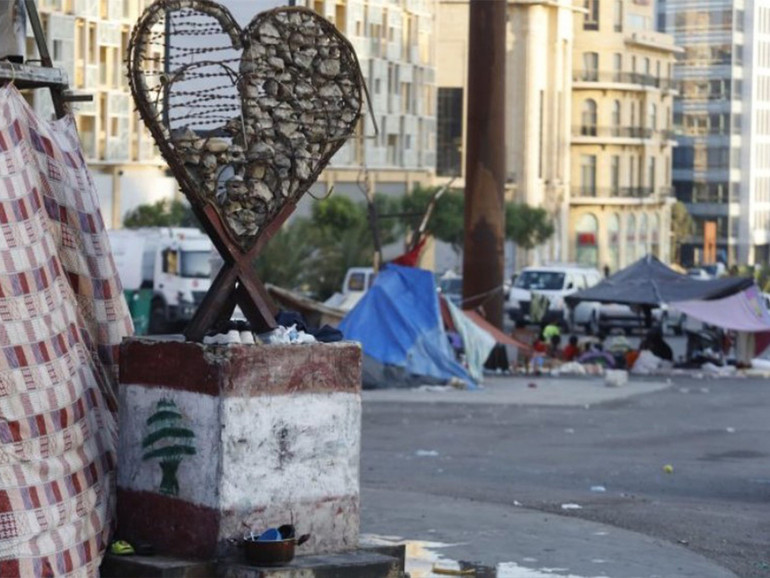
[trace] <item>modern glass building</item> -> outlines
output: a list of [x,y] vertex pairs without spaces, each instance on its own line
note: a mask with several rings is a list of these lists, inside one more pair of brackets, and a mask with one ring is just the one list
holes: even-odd
[[678,57],[674,74],[680,86],[680,96],[675,100],[674,121],[680,128],[677,147],[674,152],[673,183],[677,197],[686,204],[696,223],[696,232],[682,247],[682,262],[687,265],[701,263],[704,222],[715,222],[717,233],[717,258],[729,264],[768,264],[770,254],[770,0],[717,0],[706,3],[695,0],[658,0],[658,29],[673,35],[684,50]]

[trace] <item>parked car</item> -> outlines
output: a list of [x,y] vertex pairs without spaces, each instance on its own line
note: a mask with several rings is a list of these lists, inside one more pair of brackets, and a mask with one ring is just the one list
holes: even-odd
[[602,280],[602,275],[597,269],[570,265],[554,265],[539,267],[527,267],[518,274],[509,293],[506,309],[511,320],[520,326],[533,322],[531,315],[531,303],[533,293],[547,297],[548,306],[541,323],[555,322],[568,330],[573,330],[577,326],[584,326],[589,333],[598,330],[598,320],[599,302],[581,302],[571,311],[565,304],[565,297],[578,291],[594,286]]
[[705,269],[698,267],[688,269],[687,275],[691,278],[701,280],[708,280],[712,278]]
[[462,277],[455,274],[445,274],[437,280],[437,286],[438,292],[442,294],[454,304],[461,308],[462,298]]
[[[627,333],[637,330],[646,330],[643,311],[639,308],[623,304],[605,303],[599,307],[599,318],[598,325],[600,334],[607,334],[613,329],[618,328],[622,329]],[[653,324],[660,325],[665,333],[672,332],[676,335],[682,335],[686,316],[677,310],[664,304],[651,310]]]

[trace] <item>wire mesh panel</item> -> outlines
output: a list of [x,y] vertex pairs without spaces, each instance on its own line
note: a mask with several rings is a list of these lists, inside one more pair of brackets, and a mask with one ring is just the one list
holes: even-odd
[[244,250],[248,249],[284,207],[295,204],[316,180],[321,171],[354,130],[361,113],[363,82],[355,52],[349,42],[327,20],[305,8],[282,8],[258,14],[243,31],[224,6],[205,0],[161,0],[148,7],[133,32],[129,52],[129,72],[132,91],[140,112],[184,191],[192,203],[213,205],[231,237]]

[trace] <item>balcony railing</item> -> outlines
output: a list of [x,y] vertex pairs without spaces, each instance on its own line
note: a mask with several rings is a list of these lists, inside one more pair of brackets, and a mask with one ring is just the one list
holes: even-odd
[[573,73],[573,82],[608,83],[630,84],[658,88],[662,90],[673,90],[677,88],[678,83],[672,79],[662,78],[647,74],[617,71],[607,72],[594,71],[588,70]]
[[640,127],[612,127],[590,126],[574,126],[572,132],[573,136],[578,136],[604,138],[621,138],[644,139],[651,139],[654,133],[652,129]]
[[656,189],[649,187],[596,187],[574,186],[571,190],[572,197],[579,198],[651,198],[656,191],[661,198],[671,196],[674,190],[670,187],[660,187]]

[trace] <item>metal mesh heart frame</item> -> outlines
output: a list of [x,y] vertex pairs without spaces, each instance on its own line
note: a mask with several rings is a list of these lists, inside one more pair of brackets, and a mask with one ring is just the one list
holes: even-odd
[[141,116],[189,201],[199,207],[210,204],[242,251],[250,247],[270,223],[287,205],[293,206],[316,180],[324,167],[354,131],[361,116],[364,82],[353,46],[330,22],[306,8],[286,7],[258,14],[243,31],[226,8],[208,0],[159,0],[148,7],[135,26],[129,43],[128,70],[130,87]]

